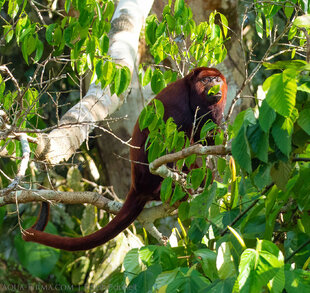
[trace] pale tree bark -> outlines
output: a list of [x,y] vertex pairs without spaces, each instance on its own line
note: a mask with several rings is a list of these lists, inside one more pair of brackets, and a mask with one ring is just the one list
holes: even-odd
[[[100,84],[97,85],[93,82],[84,98],[77,104],[70,109],[61,119],[59,123],[59,127],[48,134],[39,136],[38,141],[38,146],[36,152],[38,158],[50,164],[56,164],[64,160],[68,160],[88,137],[89,133],[94,129],[96,123],[103,120],[121,106],[126,94],[122,94],[119,98],[117,95],[111,95],[108,88],[102,90]],[[109,53],[116,63],[123,65],[128,67],[131,73],[133,73],[138,47],[140,32],[154,0],[121,0],[116,9],[111,24],[110,42]]]

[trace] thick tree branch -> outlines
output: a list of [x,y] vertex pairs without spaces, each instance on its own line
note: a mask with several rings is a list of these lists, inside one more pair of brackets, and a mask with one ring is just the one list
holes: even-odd
[[[0,207],[9,204],[16,204],[16,200],[19,203],[40,202],[44,201],[67,204],[82,204],[86,203],[91,204],[112,214],[117,214],[122,207],[122,203],[105,198],[103,195],[97,192],[62,192],[51,190],[18,190],[7,194],[4,196],[0,196]],[[166,217],[173,212],[176,208],[175,206],[171,206],[167,204],[162,204],[149,208],[145,208],[139,216],[138,220],[152,235],[156,234],[151,232],[154,231],[151,227],[152,223],[157,219]]]
[[[111,95],[108,88],[102,89],[100,84],[93,82],[90,87],[85,97],[65,114],[60,121],[59,126],[75,122],[83,125],[73,126],[68,129],[56,129],[47,135],[43,135],[39,137],[39,143],[36,152],[38,158],[48,163],[56,164],[64,160],[68,160],[87,138],[89,134],[93,129],[96,122],[104,120],[107,116],[111,114],[121,106],[124,100],[124,94],[119,98],[116,94]],[[153,0],[121,0],[116,9],[111,22],[110,41],[109,54],[116,63],[127,66],[132,74],[135,60],[137,54],[140,32],[146,18],[153,3]],[[92,121],[90,125],[82,123],[85,121]]]
[[204,146],[200,144],[197,144],[184,149],[178,152],[166,155],[159,158],[150,163],[149,168],[151,173],[160,176],[164,178],[171,177],[178,182],[181,178],[179,173],[173,172],[169,170],[166,164],[178,161],[178,160],[183,159],[189,156],[194,154],[199,155],[226,155],[231,153],[231,147],[226,147],[222,145],[214,146]]

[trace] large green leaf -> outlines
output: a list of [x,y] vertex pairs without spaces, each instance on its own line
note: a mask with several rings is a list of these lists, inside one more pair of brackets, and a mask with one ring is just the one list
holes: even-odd
[[295,104],[295,100],[297,89],[296,75],[296,71],[291,69],[286,69],[281,73],[273,75],[266,79],[263,85],[263,89],[267,92],[266,96],[266,100],[271,108],[273,108],[276,112],[285,117],[289,117],[294,108]]
[[251,155],[249,143],[246,136],[246,127],[243,125],[240,129],[237,136],[235,138],[232,142],[232,154],[235,159],[240,165],[245,170],[250,173],[252,172],[251,159]]
[[306,28],[310,28],[310,14],[305,14],[307,15],[298,16],[294,21],[294,25],[299,27]]
[[276,114],[274,110],[269,106],[266,100],[265,99],[262,103],[262,104],[259,111],[259,123],[264,132],[268,133],[271,126],[275,120],[276,118]]
[[283,116],[278,116],[275,123],[274,124],[271,131],[272,135],[277,146],[283,154],[287,156],[288,157],[291,151],[291,141],[292,137],[291,136],[293,129],[294,124],[291,118],[290,117],[286,118],[282,117]]
[[[239,270],[239,274],[235,285],[239,292],[243,293],[244,292],[258,293],[262,291],[262,287],[267,285],[271,280],[275,278],[281,269],[283,270],[284,264],[283,257],[276,245],[270,242],[266,241],[258,241],[257,245],[256,250],[252,249],[247,249],[242,253],[240,261]],[[283,278],[282,283],[282,288],[284,287]],[[277,279],[277,282],[280,282],[280,279]],[[279,288],[280,286],[278,283],[277,285]]]
[[197,258],[198,262],[200,262],[204,273],[209,279],[213,281],[217,279],[218,279],[218,275],[216,265],[216,253],[213,251],[209,249],[205,248],[201,249],[199,249],[195,251],[194,252],[195,257]]
[[196,270],[192,270],[190,269],[188,273],[185,275],[178,275],[168,286],[166,290],[166,292],[198,292],[204,288],[206,288],[210,283],[211,282]]
[[152,292],[152,287],[155,282],[156,278],[161,272],[161,266],[158,264],[154,264],[156,265],[151,266],[146,270],[142,272],[135,278],[131,281],[126,290],[126,293],[132,292],[133,293],[138,292],[145,293]]
[[292,169],[292,166],[290,162],[289,163],[285,163],[281,161],[279,161],[272,167],[270,173],[272,178],[275,183],[281,190],[285,190],[286,185],[290,177]]
[[[33,275],[44,279],[48,277],[55,266],[59,258],[60,253],[57,249],[32,242],[25,242],[20,235],[15,236],[14,242],[17,252],[18,257],[22,265]],[[47,232],[53,234],[57,234],[57,231],[54,225],[50,221],[45,230]],[[29,221],[24,223],[28,227]]]
[[297,269],[291,269],[288,264],[285,270],[285,288],[288,293],[293,293],[310,292],[310,272],[305,270]]
[[264,132],[263,132],[258,123],[254,125],[250,125],[247,130],[247,137],[252,149],[260,160],[266,163],[268,162],[268,155],[269,139],[269,135]]
[[133,248],[135,249],[131,249],[125,256],[123,265],[125,269],[125,275],[128,277],[129,281],[130,281],[138,275],[142,270],[142,264],[140,260],[139,262],[139,253],[138,248]]
[[168,177],[164,179],[161,185],[160,196],[161,200],[164,202],[165,202],[170,198],[172,191],[172,178],[170,177]]
[[177,257],[175,253],[172,248],[169,247],[150,245],[143,247],[139,250],[139,255],[142,262],[148,266],[154,265],[156,264],[160,264],[164,272],[166,270],[171,270],[175,268],[177,265]]
[[299,117],[297,121],[298,125],[306,132],[310,135],[310,108],[308,108],[303,110],[299,113]]

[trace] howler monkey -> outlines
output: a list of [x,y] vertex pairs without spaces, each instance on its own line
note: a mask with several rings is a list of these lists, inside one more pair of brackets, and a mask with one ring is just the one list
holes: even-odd
[[[131,169],[131,186],[126,199],[121,209],[111,222],[101,229],[94,233],[83,237],[74,238],[58,236],[43,232],[48,220],[48,204],[43,202],[38,221],[24,233],[23,239],[27,241],[32,241],[53,247],[70,251],[87,250],[99,246],[112,239],[132,223],[138,216],[148,201],[155,200],[159,200],[159,195],[162,178],[158,176],[151,174],[147,165],[148,161],[145,146],[148,134],[148,129],[141,131],[137,121],[133,131],[131,144],[138,147],[130,149]],[[199,140],[200,130],[204,123],[209,119],[219,125],[223,118],[223,113],[226,102],[227,86],[225,78],[217,69],[211,68],[201,67],[195,69],[183,78],[169,85],[158,94],[155,98],[161,101],[164,107],[164,120],[166,121],[169,117],[173,118],[178,128],[184,131],[189,138],[191,135],[195,114],[197,119],[201,119],[197,130],[193,138],[194,143]],[[214,85],[220,85],[220,90],[216,93],[209,93],[209,91]],[[140,164],[136,162],[147,163],[145,164]]]

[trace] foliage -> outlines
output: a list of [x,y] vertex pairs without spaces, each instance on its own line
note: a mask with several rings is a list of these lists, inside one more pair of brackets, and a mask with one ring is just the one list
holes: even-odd
[[[179,204],[178,215],[167,246],[158,246],[150,236],[144,233],[145,246],[131,245],[137,238],[121,234],[107,245],[85,253],[68,253],[30,243],[23,243],[15,230],[13,239],[3,239],[0,245],[3,250],[14,247],[8,254],[10,259],[17,261],[33,275],[75,290],[93,291],[108,288],[110,293],[122,290],[141,292],[157,291],[164,292],[283,292],[310,291],[309,265],[310,261],[309,219],[310,109],[309,48],[310,18],[306,1],[297,0],[289,1],[270,1],[255,1],[247,7],[255,16],[252,25],[258,38],[269,43],[263,57],[253,61],[252,48],[244,48],[245,64],[252,72],[245,77],[244,85],[251,82],[255,74],[262,73],[269,77],[260,82],[255,99],[256,105],[238,114],[233,123],[227,120],[228,128],[219,131],[214,123],[209,121],[203,126],[200,135],[202,144],[206,144],[206,138],[216,134],[215,143],[220,144],[231,141],[231,156],[217,158],[214,180],[205,158],[196,154],[176,162],[170,169],[183,175],[185,180],[176,182],[170,177],[164,178],[160,194],[162,201],[171,205]],[[95,73],[94,78],[104,86],[110,85],[111,91],[120,94],[129,86],[128,69],[114,64],[108,55],[108,34],[115,3],[109,0],[65,1],[64,8],[67,14],[55,16],[55,20],[47,24],[30,16],[30,1],[0,0],[0,8],[7,14],[0,32],[0,42],[19,46],[24,60],[32,70],[34,81],[39,73],[35,70],[54,60],[69,60],[71,68],[62,69],[82,75],[91,69]],[[144,64],[138,68],[141,86],[150,85],[155,95],[168,84],[197,66],[214,66],[223,61],[228,51],[224,45],[229,39],[228,21],[224,15],[215,11],[210,14],[208,21],[196,25],[190,8],[182,0],[177,0],[165,6],[161,19],[154,15],[148,16],[145,37],[155,63],[151,66]],[[0,105],[10,117],[17,131],[26,130],[30,136],[34,136],[32,128],[46,128],[40,117],[47,87],[40,88],[31,83],[17,88],[2,75],[0,79]],[[155,101],[144,109],[139,118],[140,128],[150,132],[146,147],[150,162],[166,154],[178,151],[189,146],[189,139],[176,126],[172,119],[163,120],[164,108],[160,102]],[[109,221],[108,215],[103,216],[93,207],[65,209],[60,205],[52,212],[55,226],[48,224],[54,234],[59,226],[66,236],[87,235]],[[70,166],[60,168],[48,178],[40,174],[34,177],[35,170],[31,167],[28,174],[33,182],[40,181],[43,186],[50,186],[49,179],[63,191],[93,190],[93,185],[81,181],[84,169]],[[1,163],[2,172],[14,178],[22,151],[19,143],[9,137],[0,141],[0,148],[7,151],[9,164]],[[7,235],[16,222],[9,207],[0,207],[0,233]],[[113,266],[113,258],[126,253],[123,268]],[[93,162],[84,150],[75,160],[83,161],[87,167]],[[181,172],[200,160],[201,166],[186,173]],[[1,177],[1,187],[8,185],[9,179]],[[20,213],[29,212],[25,206],[20,205]],[[281,26],[276,23],[279,18],[286,23]],[[55,94],[53,102],[58,101]]]
[[[293,17],[293,25],[286,25],[282,38],[287,34],[293,48],[289,59],[272,63],[261,60],[265,68],[274,72],[262,84],[264,99],[258,102],[255,108],[250,108],[240,113],[229,127],[226,135],[232,140],[232,157],[227,164],[222,157],[218,162],[218,173],[221,179],[212,183],[206,179],[206,165],[191,171],[187,176],[185,185],[168,177],[164,180],[161,189],[161,200],[176,203],[176,194],[183,193],[177,199],[183,198],[186,192],[191,201],[182,202],[179,207],[179,215],[182,234],[176,244],[171,235],[170,244],[163,250],[149,245],[138,250],[139,261],[142,265],[135,278],[127,276],[131,266],[125,267],[124,275],[128,277],[131,286],[135,285],[142,292],[147,292],[151,288],[165,292],[177,291],[214,292],[256,292],[269,291],[273,292],[294,291],[291,280],[299,284],[298,289],[304,291],[310,290],[310,282],[308,268],[310,255],[309,224],[309,188],[305,179],[309,172],[309,106],[309,62],[295,58],[297,44],[304,47],[306,40],[306,34],[309,29],[307,8],[302,9],[303,5],[295,7],[275,1],[271,4],[257,1],[255,5],[256,17],[256,30],[259,37],[271,37],[275,32],[274,18],[277,13],[284,13],[288,20]],[[157,101],[154,107],[147,105],[139,119],[141,129],[148,127],[150,134],[148,140],[149,161],[151,162],[158,157],[187,146],[183,138],[181,145],[177,144],[179,133],[170,118],[166,123],[160,121],[163,115]],[[181,57],[172,53],[170,47],[178,48],[174,41],[178,33],[177,20],[169,27],[170,18],[176,17],[176,13],[181,1],[177,1],[172,14],[172,7],[163,9],[163,23],[157,23],[156,17],[151,16],[148,23],[147,36],[155,62],[161,61],[168,56],[177,63],[182,61]],[[184,37],[197,33],[196,27],[191,20],[186,21],[182,20]],[[220,63],[222,54],[213,55],[213,59],[209,58],[207,64]],[[194,41],[188,50],[183,51],[186,57],[198,47]],[[167,39],[171,41],[168,46],[164,44],[166,55],[160,53],[159,44],[163,45]],[[291,235],[297,242],[299,237],[303,238],[296,247],[286,235]],[[182,171],[184,160],[175,163],[175,170]],[[205,27],[212,27],[215,13],[210,15],[209,26],[206,22]],[[184,18],[191,15],[186,6],[183,7]],[[206,34],[207,41],[203,44],[213,43],[211,35]],[[151,74],[147,71],[142,82],[151,79]],[[209,122],[205,127],[205,136],[212,127]],[[168,37],[159,35],[165,26]],[[197,159],[188,157],[190,161],[189,167]],[[195,54],[190,56],[200,66]],[[218,34],[218,42],[224,41]],[[225,50],[220,46],[221,51],[225,56]],[[270,47],[277,45],[273,42]]]

